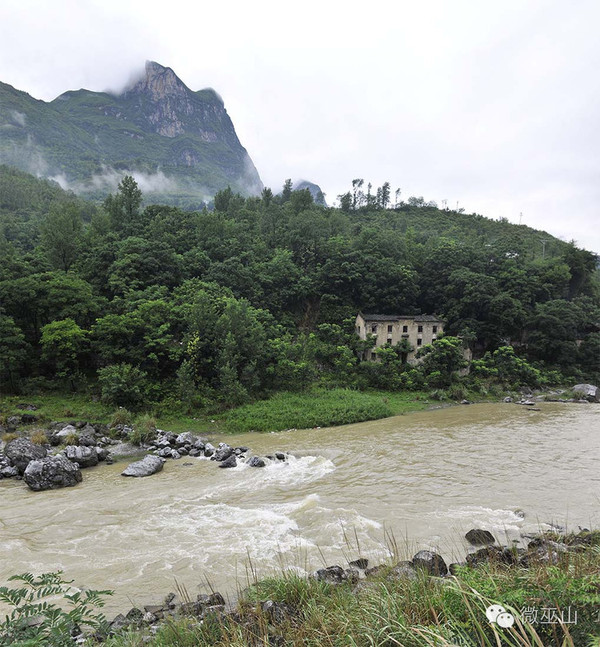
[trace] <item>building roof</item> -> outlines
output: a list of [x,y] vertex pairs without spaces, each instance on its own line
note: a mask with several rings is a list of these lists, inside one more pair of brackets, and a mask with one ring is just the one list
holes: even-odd
[[366,322],[368,321],[381,322],[390,321],[409,320],[417,322],[437,322],[444,323],[444,320],[434,315],[404,315],[382,314],[368,314],[358,313]]

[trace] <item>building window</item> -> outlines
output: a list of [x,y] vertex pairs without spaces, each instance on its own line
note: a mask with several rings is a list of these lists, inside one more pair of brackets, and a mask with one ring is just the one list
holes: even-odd
[[432,330],[433,334],[436,334],[437,332],[437,326],[433,326]]
[[358,324],[357,329],[358,334],[360,334],[361,330],[360,324],[359,326]]
[[423,331],[423,327],[424,326],[420,325],[418,327],[418,333],[422,333]]
[[408,326],[406,325],[404,325],[402,331],[403,333],[407,333],[408,331]]
[[390,335],[392,333],[393,327],[392,325],[388,325],[387,330],[387,331]]
[[392,343],[392,338],[388,338],[387,341],[387,343],[391,345]]
[[421,346],[422,344],[422,340],[423,339],[419,338],[417,340],[417,346]]
[[374,333],[374,335],[377,331],[377,325],[372,325],[371,330],[372,328],[372,333]]

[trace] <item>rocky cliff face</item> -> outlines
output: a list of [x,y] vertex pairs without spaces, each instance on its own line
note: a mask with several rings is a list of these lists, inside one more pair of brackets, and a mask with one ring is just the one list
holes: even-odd
[[142,75],[119,95],[82,90],[65,92],[50,103],[39,101],[7,85],[0,84],[0,163],[7,163],[31,172],[55,177],[69,188],[84,194],[105,194],[122,175],[129,173],[135,175],[145,192],[159,194],[162,201],[186,205],[207,198],[228,185],[246,195],[260,192],[262,184],[250,157],[240,143],[231,120],[220,97],[211,88],[195,92],[189,89],[171,69],[149,61]]

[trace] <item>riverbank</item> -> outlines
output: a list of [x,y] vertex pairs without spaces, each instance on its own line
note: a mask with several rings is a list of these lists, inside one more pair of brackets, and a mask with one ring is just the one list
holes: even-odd
[[[489,533],[475,529],[466,535],[473,547],[462,562],[447,565],[439,554],[426,550],[417,552],[411,560],[399,561],[397,555],[384,563],[371,565],[365,557],[324,567],[306,577],[284,570],[277,576],[254,581],[240,591],[235,603],[227,606],[224,595],[215,591],[192,598],[184,586],[167,596],[162,604],[130,609],[106,624],[90,611],[101,595],[93,598],[88,615],[96,632],[85,644],[102,643],[107,647],[254,647],[258,645],[297,646],[360,646],[448,647],[460,644],[464,647],[516,646],[525,647],[592,647],[600,642],[600,531],[583,530],[577,533],[544,532],[529,536],[526,549],[499,545]],[[71,644],[67,636],[63,642],[53,642],[42,621],[37,628],[27,626],[28,638],[39,638],[30,644],[58,645]],[[0,631],[15,631],[15,622],[0,625]],[[63,633],[70,628],[65,621]]]
[[[81,394],[50,394],[31,396],[0,396],[0,432],[12,416],[32,415],[31,428],[41,427],[54,420],[86,420],[110,425],[116,418],[122,423],[133,424],[145,414],[153,417],[157,426],[178,433],[186,431],[202,434],[224,434],[256,431],[260,432],[335,426],[385,418],[460,403],[442,392],[436,392],[434,400],[431,393],[408,391],[403,392],[371,391],[363,392],[345,389],[315,389],[302,393],[280,392],[265,400],[261,400],[224,411],[209,410],[191,414],[171,408],[134,414],[122,410],[117,411]],[[472,402],[491,402],[500,400],[505,394],[486,395],[466,393],[465,397]]]
[[[151,647],[288,645],[300,646],[353,645],[422,647],[460,645],[466,646],[513,645],[544,647],[586,647],[597,644],[600,639],[600,592],[598,576],[600,569],[600,532],[583,531],[576,534],[543,533],[530,538],[528,548],[518,549],[495,544],[473,550],[462,564],[450,564],[450,571],[439,555],[422,550],[409,561],[391,562],[370,568],[367,561],[356,560],[347,565],[334,565],[319,570],[308,578],[289,573],[255,583],[245,590],[236,606],[228,611],[219,606],[207,606],[188,600],[165,622],[158,623],[153,631],[136,627],[107,641],[106,647],[131,647],[144,644]],[[499,604],[504,615],[498,617]]]

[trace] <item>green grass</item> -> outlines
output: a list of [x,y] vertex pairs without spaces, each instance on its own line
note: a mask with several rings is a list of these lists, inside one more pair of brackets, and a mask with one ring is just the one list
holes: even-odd
[[348,424],[388,417],[407,411],[425,408],[424,402],[415,400],[414,394],[395,394],[375,392],[361,392],[343,389],[324,390],[320,389],[304,393],[279,393],[267,400],[257,402],[234,409],[225,416],[226,427],[233,432],[257,431],[262,432],[298,428],[324,427]]
[[[600,620],[597,615],[600,602],[598,575],[600,568],[600,553],[597,547],[589,547],[583,552],[567,554],[556,566],[541,561],[526,568],[491,563],[477,568],[462,568],[456,577],[432,578],[422,574],[415,580],[392,578],[388,569],[361,584],[357,592],[350,584],[333,585],[287,573],[255,583],[247,590],[238,604],[238,617],[209,617],[201,623],[191,618],[174,619],[161,626],[156,635],[144,641],[143,633],[134,631],[108,639],[105,647],[179,647],[279,645],[285,646],[332,647],[451,647],[588,647],[599,644]],[[524,607],[560,609],[567,615],[567,608],[577,612],[577,623],[570,624],[527,622],[521,612]],[[492,603],[501,604],[518,619],[510,630],[487,622],[485,609]],[[291,612],[282,623],[273,623],[262,610],[260,602],[270,600],[288,605]]]
[[[203,434],[222,434],[255,431],[262,432],[292,429],[333,426],[360,422],[388,417],[426,409],[440,405],[430,399],[430,394],[423,392],[398,392],[372,391],[362,392],[345,389],[329,389],[316,388],[304,393],[281,392],[265,400],[261,400],[226,411],[199,411],[195,414],[186,414],[174,408],[166,412],[146,412],[155,418],[157,427],[179,433],[187,431]],[[18,403],[34,404],[39,409],[33,413],[39,417],[41,425],[52,420],[85,420],[110,424],[116,420],[114,409],[81,394],[46,394],[33,396],[9,396],[0,398],[0,419],[25,412],[17,408]],[[479,395],[468,399],[479,399],[498,400],[494,397],[485,398]],[[452,403],[452,399],[448,398],[443,402]]]
[[[83,420],[108,423],[113,412],[112,408],[106,406],[99,402],[92,401],[89,396],[80,394],[45,394],[32,396],[25,395],[19,396],[4,396],[0,398],[0,416],[4,418],[13,415],[19,415],[25,413],[30,413],[38,417],[41,424],[56,420]],[[31,404],[37,407],[37,411],[28,411],[18,408],[18,404]]]

